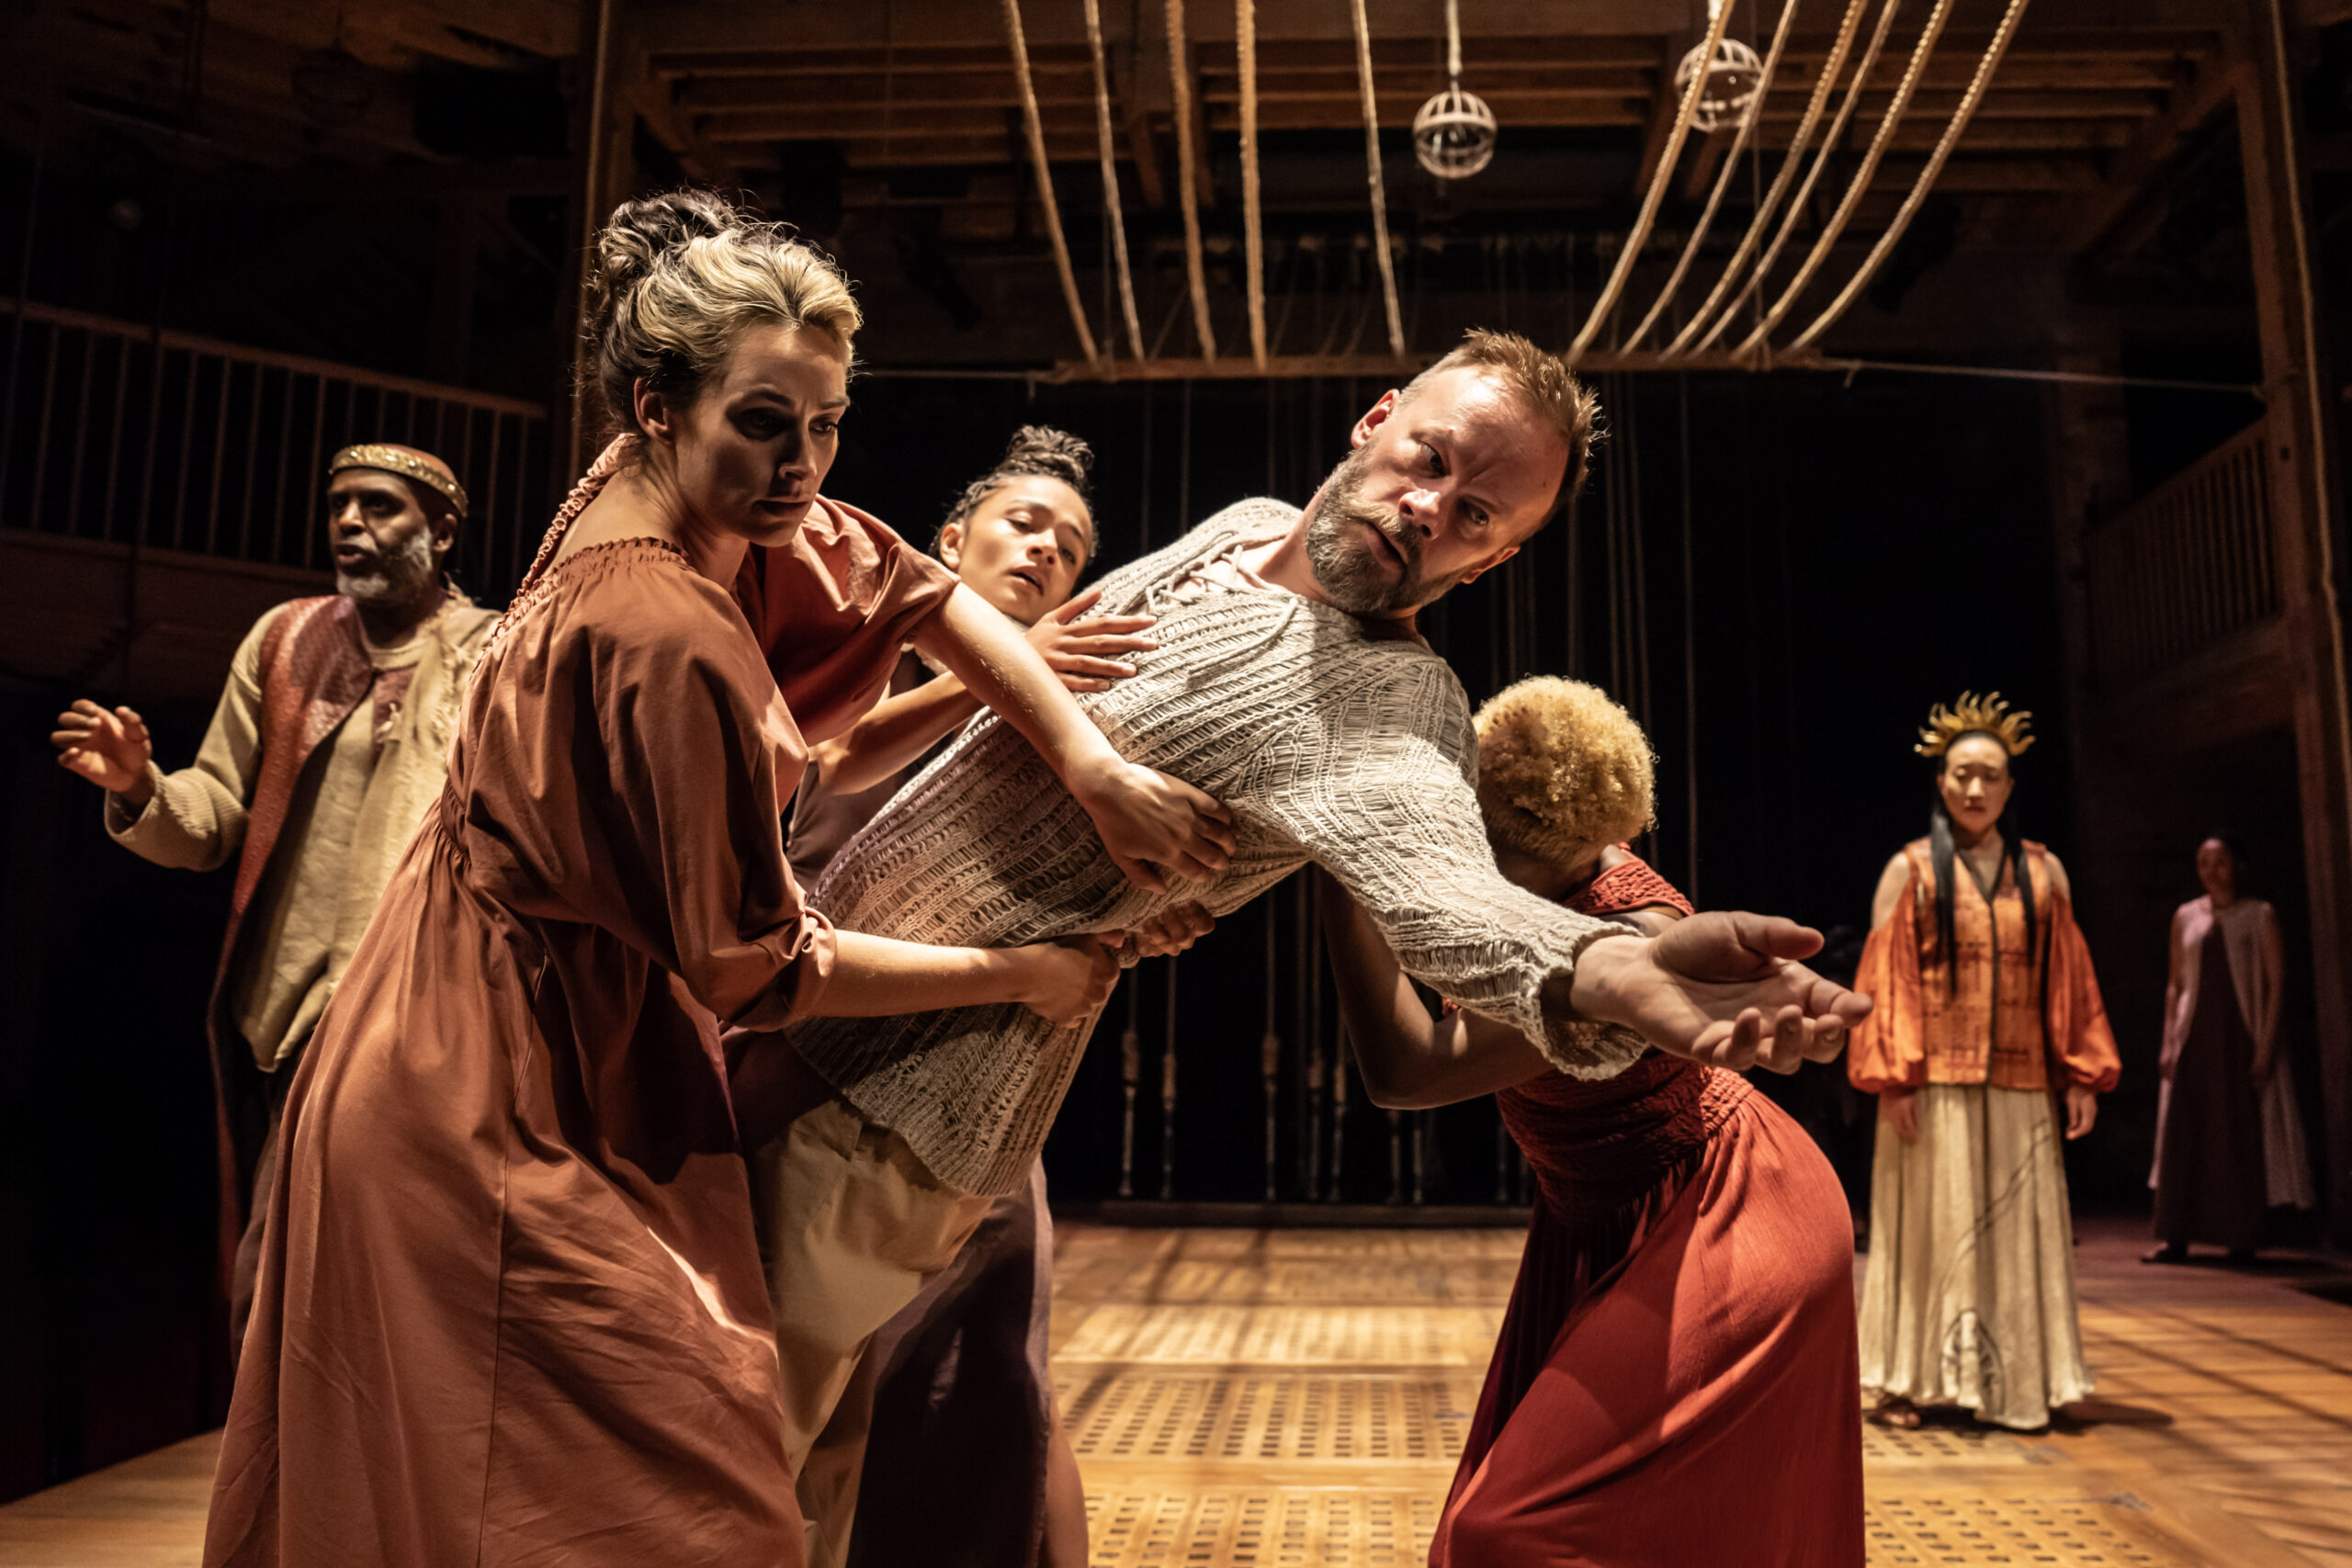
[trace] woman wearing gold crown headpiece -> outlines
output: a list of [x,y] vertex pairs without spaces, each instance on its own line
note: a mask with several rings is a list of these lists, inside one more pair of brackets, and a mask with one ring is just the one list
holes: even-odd
[[2029,718],[1994,695],[1934,708],[1917,750],[1939,763],[1931,832],[1894,855],[1881,879],[1856,989],[1872,996],[1877,1010],[1852,1035],[1848,1071],[1857,1088],[1881,1096],[1870,1254],[1860,1314],[1861,1381],[1882,1399],[1874,1418],[1888,1426],[1917,1426],[1921,1405],[1962,1406],[1984,1422],[2024,1430],[2045,1426],[2051,1410],[2090,1393],[2076,1316],[2068,1201],[2052,1090],[2063,1090],[2064,1137],[2086,1134],[2120,1065],[2061,862],[2041,844],[2006,838],[1999,826],[2012,790],[2011,761],[2032,744]]

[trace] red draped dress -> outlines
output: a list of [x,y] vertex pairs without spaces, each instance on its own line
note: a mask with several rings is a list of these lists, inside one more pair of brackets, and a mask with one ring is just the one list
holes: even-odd
[[[1532,1166],[1538,1188],[1527,1248],[1430,1558],[1435,1568],[1572,1563],[1605,1568],[1683,1568],[1710,1562],[1750,1568],[1859,1568],[1864,1561],[1861,1436],[1849,1211],[1832,1168],[1798,1125],[1737,1075],[1652,1052],[1617,1077],[1591,1082],[1552,1073],[1497,1095],[1507,1126]],[[1688,902],[1638,857],[1628,856],[1569,902],[1577,911],[1600,916]]]

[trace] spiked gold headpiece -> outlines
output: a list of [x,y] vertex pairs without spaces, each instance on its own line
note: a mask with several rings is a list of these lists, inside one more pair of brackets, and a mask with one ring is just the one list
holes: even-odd
[[1954,708],[1938,705],[1930,712],[1928,727],[1922,729],[1920,742],[1915,749],[1923,757],[1941,759],[1954,740],[1968,733],[1985,733],[1998,740],[2012,758],[2021,754],[2035,742],[2030,726],[2030,711],[2011,711],[1998,693],[1992,693],[1980,699],[1975,694],[1966,693]]

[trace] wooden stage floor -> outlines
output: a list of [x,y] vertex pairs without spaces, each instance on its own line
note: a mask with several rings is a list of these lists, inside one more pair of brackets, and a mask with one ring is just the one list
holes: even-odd
[[[1124,1229],[1068,1225],[1061,1232],[1055,1346],[1058,1385],[1089,1484],[1097,1568],[1368,1568],[1421,1563],[1516,1265],[1520,1237],[1510,1231]],[[2352,1279],[2337,1269],[2291,1260],[2260,1272],[2142,1267],[2137,1228],[2088,1224],[2080,1251],[2085,1325],[2099,1397],[2047,1434],[2022,1436],[1936,1424],[1912,1435],[1866,1429],[1872,1564],[2135,1565],[2139,1568],[2352,1568],[2352,1310],[2312,1292],[2313,1286],[2352,1299]],[[75,1568],[162,1568],[196,1563],[213,1438],[206,1436],[0,1508],[0,1564]]]

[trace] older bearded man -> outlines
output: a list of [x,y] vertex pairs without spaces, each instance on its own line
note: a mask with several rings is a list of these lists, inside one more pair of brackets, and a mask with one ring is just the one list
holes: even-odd
[[[1135,931],[1191,898],[1222,917],[1312,860],[1347,886],[1412,974],[1453,1001],[1516,1026],[1562,1072],[1607,1077],[1637,1059],[1645,1036],[1664,1050],[1728,1066],[1833,1056],[1869,1004],[1797,965],[1820,942],[1788,920],[1702,914],[1654,940],[1526,894],[1497,871],[1472,785],[1477,749],[1461,683],[1412,628],[1417,609],[1502,563],[1571,499],[1583,479],[1597,408],[1563,363],[1518,336],[1474,332],[1453,353],[1365,412],[1351,433],[1353,450],[1302,512],[1272,499],[1238,502],[1162,550],[1105,577],[1099,614],[1155,614],[1158,649],[1131,655],[1135,675],[1081,701],[1122,753],[1207,789],[1232,810],[1238,845],[1229,866],[1201,886],[1147,893],[1124,880],[1077,805],[1017,734],[983,717],[843,847],[813,899],[843,924],[916,941],[993,945],[1086,931]],[[869,1335],[955,1254],[990,1203],[1027,1177],[1091,1031],[1057,1028],[1008,1008],[971,1008],[880,1020],[813,1021],[792,1032],[792,1051],[748,1052],[746,1063],[803,1062],[810,1076],[767,1090],[789,1124],[754,1160],[786,1393],[788,1440],[816,1564],[836,1561],[856,1494],[857,1444],[823,1428]],[[747,1084],[739,1103],[753,1126],[763,1087]]]
[[52,734],[63,766],[106,789],[107,830],[119,842],[158,865],[205,872],[236,861],[230,919],[207,1020],[217,1090],[221,1254],[233,1345],[241,1337],[251,1298],[267,1154],[295,1065],[368,921],[409,834],[442,789],[447,741],[468,673],[495,616],[447,584],[441,569],[468,506],[456,475],[439,457],[401,446],[346,446],[329,464],[325,512],[338,592],[279,604],[262,615],[243,641],[195,765],[168,774],[154,765],[148,729],[135,710],[76,700]]

